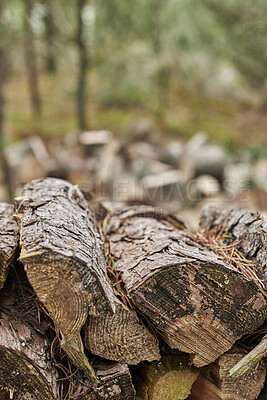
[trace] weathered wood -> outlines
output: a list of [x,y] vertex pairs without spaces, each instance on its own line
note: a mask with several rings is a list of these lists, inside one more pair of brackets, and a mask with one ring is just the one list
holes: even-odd
[[12,269],[8,278],[5,286],[0,295],[0,388],[2,391],[3,398],[8,398],[16,400],[26,399],[33,400],[58,400],[59,396],[59,386],[57,380],[57,372],[52,362],[50,354],[50,333],[48,324],[39,316],[40,320],[38,322],[38,308],[32,296],[33,292],[26,278],[24,271],[16,266],[16,271]]
[[239,360],[243,358],[246,353],[244,349],[239,346],[235,345],[231,350],[224,354],[215,362],[205,367],[200,371],[200,375],[194,384],[192,388],[191,394],[188,399],[189,400],[256,400],[264,384],[266,372],[266,362],[262,360],[259,364],[248,371],[241,376],[236,378],[229,377],[228,372]]
[[267,356],[267,335],[265,335],[262,339],[260,343],[237,363],[237,364],[233,366],[229,372],[229,376],[233,378],[235,378],[243,374],[261,361],[263,357]]
[[263,281],[267,289],[267,224],[263,217],[256,211],[252,211],[244,209],[238,211],[231,209],[221,210],[214,207],[204,207],[200,221],[201,228],[207,231],[219,226],[225,232],[232,234],[232,240],[236,240],[240,241],[239,246],[240,250],[244,253],[245,256],[256,261],[258,275]]
[[266,299],[263,293],[254,282],[249,280],[238,269],[203,245],[197,242],[185,231],[177,229],[171,222],[163,218],[156,212],[152,212],[150,207],[145,214],[145,207],[141,207],[141,214],[138,206],[115,211],[107,217],[104,226],[106,241],[110,250],[110,255],[115,261],[114,271],[120,275],[128,295],[139,310],[151,320],[169,346],[191,354],[195,366],[203,366],[215,360],[223,353],[230,349],[236,340],[245,334],[252,332],[261,325],[266,317]]
[[87,318],[88,314],[94,315],[114,310],[113,293],[107,275],[102,242],[96,229],[93,214],[87,205],[82,194],[77,187],[58,179],[48,178],[30,182],[24,188],[21,198],[17,200],[17,216],[21,224],[21,252],[20,259],[24,265],[29,280],[36,293],[49,312],[56,325],[60,329],[62,337],[61,345],[75,365],[86,372],[92,378],[92,384],[96,384],[96,378],[84,352],[80,334],[80,330]]
[[135,390],[132,383],[132,379],[128,368],[126,364],[121,364],[102,360],[95,365],[94,366],[99,382],[98,387],[89,392],[83,399],[86,400],[101,400],[105,399],[112,400],[135,400]]
[[17,250],[19,242],[19,228],[17,223],[13,216],[14,212],[14,206],[6,203],[0,203],[0,289],[3,288],[10,266],[12,262],[18,254]]
[[185,399],[189,396],[192,386],[198,375],[198,369],[190,364],[189,359],[186,355],[180,354],[172,355],[164,355],[159,362],[146,363],[146,362],[140,364],[137,368],[137,374],[134,381],[135,383],[137,394],[137,399],[142,400],[181,400]]
[[84,330],[85,334],[85,345],[91,353],[102,357],[111,360],[132,365],[137,364],[142,361],[152,361],[160,359],[159,346],[156,339],[139,319],[135,311],[131,310],[116,298],[116,310],[114,314],[110,313],[100,316],[89,316]]

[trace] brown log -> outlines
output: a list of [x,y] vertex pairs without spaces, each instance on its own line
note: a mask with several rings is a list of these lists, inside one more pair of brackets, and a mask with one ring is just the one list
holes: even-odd
[[156,339],[139,319],[135,311],[131,310],[116,298],[116,310],[114,314],[110,313],[100,316],[89,316],[85,328],[85,345],[91,353],[102,357],[111,360],[132,365],[137,364],[142,361],[151,361],[160,359],[159,346]]
[[80,335],[80,330],[87,318],[88,314],[95,315],[114,310],[113,292],[107,277],[103,246],[95,226],[93,214],[87,204],[78,188],[62,180],[49,178],[33,181],[26,185],[22,193],[23,197],[17,200],[17,217],[20,221],[21,227],[21,252],[20,259],[24,265],[28,278],[38,297],[47,309],[56,325],[60,329],[62,337],[61,345],[76,366],[85,371],[92,380],[92,384],[96,384],[95,374],[84,353],[83,346]]
[[52,361],[50,353],[51,333],[49,329],[49,325],[42,317],[36,300],[33,296],[34,293],[28,282],[23,268],[15,267],[11,270],[5,286],[0,295],[0,388],[2,392],[0,398],[5,398],[17,400],[25,399],[38,400],[59,400],[59,385],[57,381],[58,375],[57,371]]
[[88,393],[83,399],[86,400],[101,400],[105,399],[112,400],[135,400],[135,390],[132,383],[132,379],[128,368],[126,364],[121,364],[102,360],[95,365],[94,366],[97,376],[99,380],[99,386]]
[[190,364],[188,356],[181,354],[169,354],[163,356],[159,362],[146,363],[148,362],[141,363],[137,368],[137,371],[134,380],[137,393],[137,400],[181,400],[185,399],[189,396],[192,386],[198,375],[198,369]]
[[205,232],[215,228],[221,228],[223,232],[231,233],[232,239],[240,241],[238,246],[245,256],[256,261],[257,271],[259,276],[263,281],[267,289],[267,227],[266,220],[256,211],[252,211],[244,209],[238,211],[231,209],[221,210],[214,207],[204,207],[200,221],[200,226]]
[[241,376],[235,378],[229,377],[228,372],[237,362],[243,358],[246,353],[244,349],[239,346],[235,345],[231,350],[224,354],[215,362],[205,367],[201,370],[200,375],[194,384],[192,388],[191,394],[188,399],[189,400],[256,400],[264,384],[266,373],[266,362],[262,360],[257,366],[255,366]]
[[115,261],[114,271],[118,274],[123,281],[127,294],[139,310],[151,320],[169,346],[191,354],[194,364],[199,367],[210,363],[232,347],[236,340],[245,334],[252,332],[261,325],[266,317],[266,297],[254,281],[249,279],[233,265],[190,236],[188,232],[178,229],[162,216],[158,211],[152,212],[150,207],[145,214],[145,208],[132,207],[113,212],[107,217],[104,225],[106,240],[110,250],[110,255]]
[[0,203],[0,289],[2,289],[4,285],[11,264],[18,255],[19,233],[19,228],[17,223],[13,216],[14,212],[14,206],[6,203]]

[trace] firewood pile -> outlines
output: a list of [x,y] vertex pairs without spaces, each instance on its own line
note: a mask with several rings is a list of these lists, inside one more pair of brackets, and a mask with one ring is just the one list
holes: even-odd
[[52,178],[33,180],[26,185],[14,205],[4,203],[0,205],[0,399],[31,400],[100,400],[104,399],[119,400],[243,400],[266,399],[265,379],[267,346],[266,333],[267,300],[266,295],[267,271],[267,223],[259,213],[246,210],[235,211],[204,208],[198,232],[191,231],[183,221],[158,208],[143,205],[109,209],[107,205],[86,200],[80,189],[63,180]]

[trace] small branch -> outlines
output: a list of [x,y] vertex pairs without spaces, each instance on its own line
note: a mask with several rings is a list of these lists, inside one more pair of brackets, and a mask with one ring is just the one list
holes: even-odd
[[267,335],[265,335],[259,344],[233,367],[228,373],[230,377],[234,378],[238,377],[242,375],[246,372],[253,366],[258,363],[261,359],[267,355]]

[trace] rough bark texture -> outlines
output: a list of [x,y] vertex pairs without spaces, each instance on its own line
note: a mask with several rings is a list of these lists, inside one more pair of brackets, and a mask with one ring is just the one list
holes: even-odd
[[19,228],[17,222],[13,216],[14,212],[14,206],[6,203],[0,203],[0,290],[4,285],[5,281],[10,267],[10,265],[15,258],[18,253],[17,251],[19,242]]
[[113,293],[107,277],[103,248],[99,235],[95,227],[93,215],[86,203],[82,194],[78,189],[67,182],[51,178],[47,178],[30,182],[24,187],[23,197],[17,200],[17,216],[21,223],[21,252],[20,259],[24,265],[29,280],[39,298],[46,307],[62,335],[61,345],[77,367],[84,370],[87,374],[92,376],[92,381],[96,381],[93,371],[83,351],[83,346],[80,336],[80,330],[87,318],[88,314],[96,315],[114,309]]
[[247,258],[255,259],[257,266],[259,276],[264,282],[267,289],[267,221],[256,211],[250,211],[245,209],[237,211],[232,209],[224,210],[217,209],[213,207],[206,207],[203,211],[200,221],[201,228],[207,231],[213,228],[221,226],[224,231],[230,233],[234,239],[240,240],[240,248]]
[[232,349],[223,355],[215,362],[206,367],[202,370],[199,377],[192,387],[192,393],[188,400],[252,400],[256,400],[264,384],[266,372],[266,361],[261,361],[256,368],[256,366],[238,378],[233,378],[228,376],[229,370],[246,354],[245,350],[238,346],[234,346]]
[[266,300],[262,292],[255,283],[249,280],[232,265],[205,247],[196,242],[184,231],[178,229],[165,219],[161,218],[157,212],[152,213],[149,207],[147,215],[143,206],[141,216],[138,207],[116,211],[108,216],[105,223],[106,240],[110,248],[110,254],[115,260],[115,270],[120,276],[124,283],[127,293],[138,309],[150,319],[170,347],[192,354],[194,365],[203,366],[217,359],[221,354],[230,349],[236,340],[246,333],[252,332],[261,325],[266,317]]
[[159,362],[147,363],[141,363],[138,367],[137,374],[135,378],[135,381],[137,393],[137,399],[144,400],[181,400],[185,399],[189,396],[192,386],[198,375],[198,369],[190,365],[188,357],[182,354],[176,355],[164,355]]
[[112,400],[135,400],[135,391],[132,382],[131,376],[128,368],[126,364],[112,363],[108,361],[104,361],[99,363],[95,366],[96,374],[99,380],[99,386],[91,391],[88,395],[82,399],[87,400],[101,400],[105,399]]
[[132,365],[137,364],[142,361],[152,361],[160,359],[159,346],[157,341],[153,334],[149,331],[139,319],[135,311],[131,310],[117,299],[115,300],[116,309],[115,314],[108,313],[102,316],[89,316],[85,329],[85,345],[91,353],[111,360]]
[[10,399],[21,400],[58,400],[59,396],[57,380],[57,373],[51,361],[50,350],[50,333],[48,325],[41,317],[38,322],[38,308],[33,297],[33,291],[28,282],[24,271],[16,266],[16,273],[13,268],[10,273],[4,288],[1,292],[0,297],[0,388],[3,392],[3,396],[8,393]]

